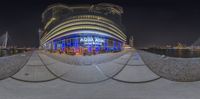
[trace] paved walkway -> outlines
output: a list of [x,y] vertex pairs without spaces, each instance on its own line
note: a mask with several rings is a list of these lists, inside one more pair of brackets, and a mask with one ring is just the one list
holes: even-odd
[[[47,63],[48,65],[49,60],[56,61],[55,63],[47,66],[52,73],[62,79],[68,81],[78,83],[91,83],[103,81],[108,79],[112,78],[119,81],[131,83],[140,83],[147,82],[159,79],[160,77],[155,74],[146,66],[141,58],[138,53],[134,50],[128,52],[116,59],[112,60],[111,61],[98,64],[86,65],[75,65],[77,64],[72,65],[71,63],[67,64],[66,61],[61,61],[65,59],[58,56],[60,56],[61,55],[55,56],[57,54],[54,54],[54,56],[47,54],[40,54],[41,58],[45,61],[43,62],[47,61],[46,65]],[[79,61],[78,58],[75,60]]]
[[[138,53],[135,51],[134,50],[133,54],[124,68],[119,74],[114,77],[114,79],[118,80],[119,81],[130,83],[141,83],[153,81],[159,79],[160,77],[151,71],[145,64]],[[120,64],[122,63],[118,61],[119,65]]]
[[0,98],[3,99],[199,99],[200,87],[200,82],[186,83],[181,83],[169,81],[164,79],[160,79],[153,82],[146,83],[140,84],[131,84],[119,82],[111,79],[100,83],[92,84],[77,84],[66,82],[62,80],[59,79],[47,82],[41,83],[27,83],[14,80],[9,78],[0,82]]
[[122,56],[128,52],[130,50],[126,50],[121,52],[115,53],[108,53],[93,55],[89,56],[85,55],[87,56],[75,56],[64,54],[55,53],[51,53],[47,51],[48,52],[44,51],[40,51],[42,52],[44,52],[42,53],[49,56],[47,57],[50,57],[61,62],[69,64],[78,65],[78,66],[80,65],[84,65],[99,64],[108,62],[118,58]]
[[98,64],[85,65],[69,64],[65,63],[67,62],[60,61],[60,57],[59,59],[54,59],[58,57],[53,58],[48,55],[42,53],[38,51],[35,51],[32,55],[29,60],[25,65],[19,72],[12,76],[14,79],[23,81],[28,82],[43,82],[53,80],[58,78],[63,80],[65,81],[77,83],[94,83],[104,81],[110,79],[116,79],[114,80],[130,83],[141,83],[156,80],[160,77],[155,74],[151,71],[149,69],[144,63],[139,54],[134,50],[123,55],[118,58],[111,61]]
[[[105,63],[88,65],[71,65],[52,58],[46,55],[36,51],[32,55],[23,68],[17,73],[13,77],[14,79],[10,78],[0,81],[0,99],[199,99],[200,87],[200,82],[191,82],[183,83],[170,81],[159,77],[149,70],[144,63],[139,54],[135,51],[125,54],[117,59]],[[90,84],[76,84],[78,83],[92,83]],[[29,83],[31,82],[41,82],[39,83]],[[97,81],[99,83],[93,83]]]
[[13,75],[19,71],[29,59],[31,55],[31,52],[27,52],[29,53],[23,53],[10,56],[0,57],[0,80],[5,79]]
[[[75,65],[70,64],[66,64],[66,62],[59,61],[59,59],[57,60],[54,59],[57,57],[52,58],[44,54],[41,54],[40,52],[40,56],[43,61],[47,64],[51,61],[48,60],[51,60],[55,62],[54,64],[47,65],[47,67],[51,72],[52,73],[63,80],[76,83],[94,83],[103,81],[107,80],[111,78],[121,71],[123,69],[124,65],[115,63],[112,61],[104,63],[99,64],[83,65],[79,65],[73,64]],[[128,53],[124,55],[120,57],[119,56],[119,60],[121,60],[128,55],[130,58],[130,54]]]
[[54,80],[56,77],[49,72],[45,66],[45,65],[40,58],[37,53],[37,51],[35,51],[32,55],[29,60],[21,70],[11,77],[17,80],[25,81],[30,82],[41,82],[45,81]]

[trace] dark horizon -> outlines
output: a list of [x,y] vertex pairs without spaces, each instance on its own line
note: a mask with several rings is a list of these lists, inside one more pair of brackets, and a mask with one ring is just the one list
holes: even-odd
[[67,5],[78,4],[94,4],[103,2],[116,4],[123,7],[124,13],[122,16],[122,22],[126,29],[126,35],[128,36],[133,35],[137,47],[149,46],[156,45],[175,44],[179,42],[189,45],[196,41],[200,36],[200,8],[198,3],[187,2],[169,1],[160,2],[152,1],[143,1],[143,2],[127,0],[128,1],[122,0],[105,0],[107,1],[99,0],[93,0],[95,1],[87,0],[34,0],[30,1],[20,0],[20,1],[2,0],[0,6],[1,15],[0,18],[0,35],[1,35],[8,31],[11,37],[13,42],[17,45],[23,47],[23,46],[30,47],[38,47],[39,41],[38,30],[40,26],[41,22],[41,15],[44,10],[50,5],[56,3],[63,3]]

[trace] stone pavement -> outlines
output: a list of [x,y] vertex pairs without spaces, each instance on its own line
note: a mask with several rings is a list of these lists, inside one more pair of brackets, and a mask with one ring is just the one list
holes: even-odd
[[28,61],[21,70],[11,77],[17,80],[25,81],[30,82],[41,82],[45,81],[54,80],[55,78],[57,78],[48,71],[38,55],[37,52],[33,52],[33,53],[29,60]]
[[62,53],[64,54],[55,53],[51,53],[47,51],[40,51],[44,53],[43,54],[47,55],[52,58],[56,60],[60,61],[64,63],[76,65],[85,65],[98,64],[108,62],[118,58],[127,53],[128,50],[125,50],[120,52],[114,53],[107,53],[94,55],[88,56],[87,55],[85,56],[76,55],[76,56],[69,55]]
[[162,79],[157,80],[152,82],[139,84],[134,84],[119,82],[111,79],[100,83],[90,84],[77,84],[66,82],[62,80],[58,79],[52,81],[40,83],[28,83],[14,80],[9,78],[9,79],[4,80],[0,81],[0,99],[199,99],[200,87],[200,82],[181,83],[177,82],[173,82],[168,80]]
[[[135,50],[132,51],[127,53],[118,58],[111,61],[98,64],[86,65],[67,64],[66,62],[60,61],[61,60],[59,56],[59,58],[54,56],[49,56],[49,54],[44,54],[40,53],[41,58],[48,62],[46,63],[47,65],[49,61],[48,60],[56,61],[54,64],[48,65],[47,66],[48,69],[55,75],[62,79],[70,82],[81,83],[91,83],[103,81],[108,79],[112,78],[119,81],[135,83],[146,82],[158,79],[159,78],[161,78],[155,74],[151,71],[149,69],[144,63],[139,55]],[[78,58],[77,61],[79,61]]]
[[138,51],[140,55],[149,68],[155,73],[160,76],[169,80],[178,81],[184,81],[188,82],[195,81],[199,81],[200,79],[200,58],[178,58],[165,56],[143,51]]
[[[49,56],[38,51],[34,52],[30,58],[21,70],[10,78],[0,81],[0,99],[199,99],[200,87],[200,82],[175,82],[171,81],[161,78],[152,72],[146,65],[143,61],[138,52],[134,50],[134,51],[127,53],[123,55],[118,58],[108,62],[98,64],[84,65],[77,65],[67,64],[63,62]],[[86,84],[76,84],[78,83],[88,83]],[[41,82],[39,83],[33,83],[35,82]]]
[[29,59],[32,53],[33,52],[29,52],[27,53],[23,53],[10,56],[0,57],[0,77],[1,81],[3,79],[5,79],[13,75],[19,71]]
[[[149,69],[145,64],[138,53],[135,51],[128,62],[124,68],[119,74],[114,77],[114,79],[118,80],[119,81],[130,83],[142,83],[151,81],[159,79],[160,77],[158,76]],[[121,64],[121,62],[118,63]]]

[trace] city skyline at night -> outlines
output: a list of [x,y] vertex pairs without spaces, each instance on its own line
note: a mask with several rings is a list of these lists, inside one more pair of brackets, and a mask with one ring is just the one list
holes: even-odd
[[3,0],[1,4],[0,9],[2,15],[0,17],[0,35],[3,35],[7,31],[16,45],[23,47],[23,46],[30,47],[39,47],[39,41],[38,30],[41,25],[41,16],[42,12],[46,9],[48,5],[56,3],[73,4],[95,4],[103,2],[116,4],[122,6],[124,10],[124,13],[122,17],[123,23],[126,28],[125,34],[129,37],[133,35],[137,47],[141,47],[154,45],[158,45],[175,44],[179,42],[189,45],[196,41],[200,36],[199,24],[200,20],[200,8],[197,3],[172,1],[159,2],[151,1],[135,2],[137,1],[126,1],[120,0],[116,1],[106,0],[107,1],[99,0],[92,1],[84,0],[47,0],[39,1],[41,0],[27,1],[24,0],[16,1]]

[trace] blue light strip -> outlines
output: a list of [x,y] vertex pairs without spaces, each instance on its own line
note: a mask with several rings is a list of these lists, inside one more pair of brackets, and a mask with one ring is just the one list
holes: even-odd
[[108,51],[108,47],[107,49],[108,45],[108,41],[105,37],[104,49],[107,53]]
[[92,51],[92,46],[90,45],[88,45],[88,52],[91,53]]
[[62,42],[62,48],[61,48],[63,52],[65,49],[65,39],[63,39]]
[[117,41],[113,40],[113,46],[114,44],[113,50],[116,50],[116,42]]
[[54,50],[57,50],[57,42],[55,41],[53,41],[54,45],[53,43],[54,47]]
[[100,50],[100,46],[96,46],[96,52],[99,52]]
[[80,39],[76,38],[76,46],[75,44],[76,48],[77,50],[79,46],[78,42],[79,44],[79,40]]

